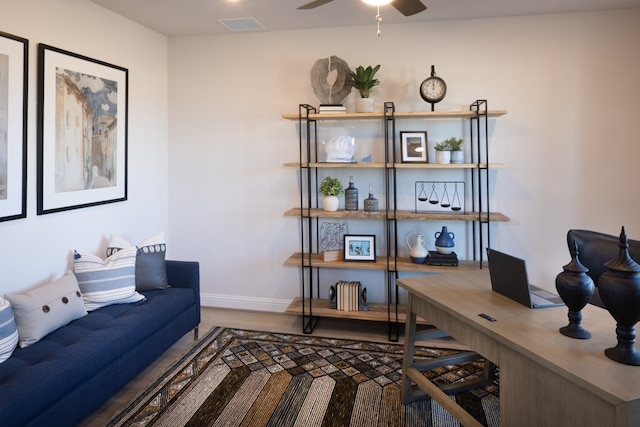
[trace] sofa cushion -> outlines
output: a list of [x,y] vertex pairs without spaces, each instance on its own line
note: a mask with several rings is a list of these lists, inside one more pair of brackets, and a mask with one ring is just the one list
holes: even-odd
[[62,277],[55,281],[22,293],[5,295],[12,305],[18,332],[20,347],[26,347],[38,341],[51,332],[87,314],[78,285],[76,278],[70,270]]
[[0,297],[0,364],[10,357],[17,345],[19,340],[18,335],[17,328],[14,317],[12,307],[9,301],[4,298]]
[[[136,290],[143,291],[157,289],[163,289],[169,286],[167,276],[165,260],[166,248],[165,236],[163,232],[158,232],[142,241],[137,247],[136,269],[135,276]],[[123,249],[134,246],[121,236],[113,235],[110,238],[107,249],[107,257]]]
[[131,247],[117,252],[104,260],[97,256],[90,254],[80,254],[76,252],[74,258],[74,269],[87,311],[92,311],[104,306],[115,304],[122,304],[138,302],[144,299],[143,295],[137,292],[135,288],[135,281],[136,247]]

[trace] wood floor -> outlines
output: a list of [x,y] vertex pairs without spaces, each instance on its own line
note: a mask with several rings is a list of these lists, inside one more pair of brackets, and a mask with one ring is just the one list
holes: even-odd
[[[203,307],[201,323],[199,329],[201,338],[212,328],[218,326],[255,330],[298,334],[302,334],[302,325],[300,317],[282,313],[245,311],[239,310]],[[130,382],[82,423],[80,427],[96,427],[104,424],[166,370],[175,361],[193,345],[193,334],[189,333],[183,337],[145,370]],[[372,341],[385,342],[388,338],[387,323],[323,318],[318,323],[313,335],[337,338],[352,338]],[[463,348],[452,339],[443,339],[428,344],[445,346],[451,348]],[[402,343],[402,335],[399,342]]]

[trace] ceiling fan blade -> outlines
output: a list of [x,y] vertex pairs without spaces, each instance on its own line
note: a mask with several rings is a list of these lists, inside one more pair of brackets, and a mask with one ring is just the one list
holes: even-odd
[[393,0],[392,5],[401,13],[406,16],[410,16],[426,10],[428,8],[419,0]]
[[301,6],[296,9],[300,10],[313,9],[317,7],[321,6],[330,2],[334,0],[316,0]]

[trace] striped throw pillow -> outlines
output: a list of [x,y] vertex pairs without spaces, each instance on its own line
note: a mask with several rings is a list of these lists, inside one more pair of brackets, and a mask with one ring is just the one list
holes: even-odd
[[121,250],[104,260],[97,256],[89,254],[74,254],[74,269],[87,311],[92,311],[107,305],[139,302],[146,298],[135,290],[135,269],[137,248],[133,247]]
[[1,297],[0,298],[0,364],[9,358],[16,347],[19,339],[16,324],[13,313],[12,307],[9,301]]

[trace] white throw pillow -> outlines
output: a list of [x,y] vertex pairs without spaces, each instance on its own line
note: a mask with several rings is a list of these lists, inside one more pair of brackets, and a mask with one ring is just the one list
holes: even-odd
[[0,297],[0,364],[9,358],[16,347],[19,339],[16,325],[13,313],[12,307],[9,301],[2,297]]
[[132,303],[144,300],[144,296],[135,291],[135,269],[137,248],[131,247],[117,252],[104,260],[97,256],[90,254],[80,254],[76,252],[74,259],[74,269],[87,311],[92,311],[104,306],[115,304]]
[[76,319],[82,317],[87,314],[78,285],[76,278],[70,270],[58,280],[22,293],[5,295],[12,305],[18,332],[20,347],[26,347],[38,341],[46,335]]

